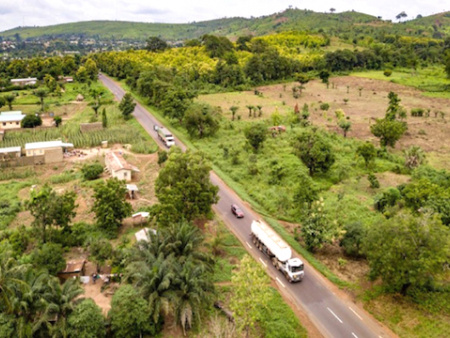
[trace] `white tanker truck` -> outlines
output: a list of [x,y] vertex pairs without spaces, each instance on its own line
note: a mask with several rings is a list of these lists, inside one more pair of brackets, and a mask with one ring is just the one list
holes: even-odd
[[290,247],[281,238],[277,233],[266,224],[259,220],[254,220],[251,225],[251,235],[254,245],[271,259],[273,265],[285,275],[286,279],[290,282],[300,282],[304,276],[304,263],[298,258],[292,258],[292,252]]

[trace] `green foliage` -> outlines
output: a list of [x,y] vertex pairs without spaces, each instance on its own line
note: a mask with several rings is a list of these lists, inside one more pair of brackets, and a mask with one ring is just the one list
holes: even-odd
[[158,150],[158,165],[161,166],[167,161],[168,157],[168,152],[164,150]]
[[59,127],[62,123],[62,118],[59,116],[55,116],[53,120],[56,127]]
[[330,145],[323,135],[315,129],[308,129],[296,136],[293,142],[294,153],[298,156],[303,163],[309,168],[310,177],[319,172],[327,172],[335,161],[335,157],[333,153]]
[[38,97],[40,99],[41,105],[41,111],[44,111],[44,100],[46,96],[47,98],[48,92],[46,89],[42,88],[38,88],[35,92],[34,90],[34,95]]
[[103,166],[99,163],[94,163],[92,164],[85,164],[81,169],[81,171],[85,180],[94,180],[98,178],[102,174],[104,170]]
[[103,128],[107,128],[108,126],[108,120],[106,112],[106,111],[105,107],[102,111],[102,126]]
[[425,163],[426,161],[426,156],[423,150],[418,146],[411,146],[411,147],[405,150],[404,149],[405,162],[405,166],[409,169],[413,169]]
[[352,125],[350,121],[347,119],[343,118],[339,120],[338,123],[339,128],[341,128],[343,132],[344,137],[347,137],[347,134],[349,130],[350,130]]
[[380,145],[384,147],[388,146],[395,147],[396,142],[401,138],[406,131],[407,127],[406,123],[399,121],[394,120],[390,120],[386,118],[382,119],[376,119],[376,123],[370,127],[372,134],[380,139]]
[[121,225],[123,219],[131,214],[132,208],[130,204],[126,200],[126,195],[127,191],[124,182],[119,180],[116,178],[112,178],[98,184],[94,188],[94,203],[92,209],[96,216],[97,225],[102,229],[106,230],[110,236],[116,235],[118,229]]
[[344,234],[340,241],[339,245],[344,248],[346,254],[353,257],[358,258],[362,257],[364,255],[363,250],[363,240],[365,239],[366,231],[363,224],[359,222],[354,222],[346,224],[344,228]]
[[98,338],[105,337],[106,334],[105,329],[105,320],[101,311],[101,310],[95,303],[92,299],[87,298],[82,301],[75,309],[73,313],[68,317],[68,335],[72,337],[87,338]]
[[267,129],[264,123],[257,123],[257,124],[253,124],[249,126],[244,130],[244,134],[249,144],[250,144],[254,151],[256,153],[262,146],[267,137]]
[[114,334],[114,337],[120,338],[137,337],[147,334],[154,336],[156,334],[154,325],[149,317],[148,304],[131,285],[122,285],[115,293],[111,302],[111,309],[108,314],[111,324],[111,329]]
[[32,262],[36,269],[46,269],[51,275],[55,275],[59,272],[65,270],[66,262],[63,256],[63,250],[61,245],[52,243],[44,243],[41,248],[35,250],[32,256]]
[[447,78],[450,78],[450,53],[447,53],[447,54],[445,58],[445,71],[447,75]]
[[366,168],[370,166],[374,161],[377,155],[377,151],[374,145],[371,143],[367,141],[359,146],[356,151],[357,155],[361,156],[364,160]]
[[202,41],[205,48],[211,58],[220,57],[224,56],[226,52],[230,52],[233,48],[233,45],[229,39],[223,36],[206,35],[207,34],[202,36]]
[[107,239],[103,238],[94,238],[96,239],[91,239],[89,245],[90,259],[97,263],[97,272],[100,272],[100,268],[104,263],[107,260],[111,258],[113,253],[113,249],[110,243]]
[[12,94],[7,94],[9,95],[5,95],[4,98],[6,102],[8,105],[9,110],[11,111],[13,108],[12,104],[14,101],[16,97],[16,96]]
[[301,232],[305,245],[308,250],[312,252],[317,249],[321,248],[324,243],[330,242],[335,230],[331,221],[324,208],[325,205],[322,198],[316,201],[312,202],[307,214],[303,218],[301,228]]
[[[97,64],[90,56],[86,61],[84,65],[88,79],[95,81],[97,80],[98,73],[98,69]],[[78,73],[77,71],[77,75],[78,77]],[[84,81],[79,81],[82,82]]]
[[417,217],[402,212],[388,221],[384,221],[369,228],[364,246],[371,270],[370,274],[373,279],[381,277],[384,285],[390,292],[401,292],[404,296],[411,287],[418,288],[429,286],[439,282],[439,277],[444,274],[443,265],[450,258],[449,251],[450,236],[447,228],[443,226],[438,217],[434,217],[427,214]]
[[134,110],[136,106],[136,104],[133,99],[132,95],[130,93],[126,93],[123,97],[119,105],[119,109],[121,110],[122,114],[126,120],[129,119]]
[[293,200],[301,214],[307,213],[311,206],[314,201],[318,200],[319,196],[318,195],[318,189],[313,180],[308,176],[304,174],[299,176],[298,184],[295,189]]
[[389,188],[381,194],[376,196],[375,195],[374,203],[375,209],[381,212],[387,211],[386,210],[386,208],[394,206],[401,198],[401,195],[398,189],[394,188]]
[[368,180],[372,189],[376,189],[380,187],[380,184],[377,178],[373,173],[369,173],[368,176]]
[[32,225],[38,228],[42,235],[42,242],[45,243],[47,239],[47,228],[54,225],[63,228],[67,228],[72,219],[76,214],[75,210],[76,206],[75,202],[76,196],[74,192],[66,192],[60,195],[56,194],[49,185],[45,185],[39,190],[32,190],[30,194],[30,198],[26,203],[26,205],[31,214],[34,218]]
[[200,217],[209,216],[211,212],[211,206],[218,201],[217,193],[219,189],[210,183],[209,176],[210,166],[202,154],[189,151],[182,153],[180,149],[175,147],[170,150],[168,159],[164,167],[160,171],[155,185],[155,189],[159,202],[154,208],[156,214],[159,221],[164,224],[168,224],[184,219],[190,221]]
[[169,48],[167,42],[158,37],[154,36],[150,36],[146,41],[146,49],[151,52],[155,52],[164,51],[164,50]]
[[230,307],[233,312],[239,330],[245,331],[247,336],[252,333],[258,321],[262,319],[263,310],[268,307],[271,296],[269,286],[269,278],[258,264],[249,256],[245,255],[241,260],[238,270],[234,272],[232,277],[233,289],[233,294],[230,301]]
[[28,114],[22,119],[21,123],[21,127],[24,128],[34,128],[42,125],[42,120],[40,116],[35,114]]
[[220,115],[214,108],[206,104],[201,104],[195,103],[190,106],[187,110],[184,117],[184,123],[188,132],[191,137],[201,138],[214,135],[219,128],[219,124],[218,120]]

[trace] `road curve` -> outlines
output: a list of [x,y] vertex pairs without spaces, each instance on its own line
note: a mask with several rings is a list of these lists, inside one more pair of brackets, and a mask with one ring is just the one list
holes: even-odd
[[[252,219],[261,218],[247,206],[214,172],[211,172],[211,182],[218,186],[220,199],[214,210],[225,222],[230,229],[243,244],[247,251],[265,268],[267,272],[277,283],[282,294],[287,297],[307,314],[309,318],[316,326],[324,337],[346,337],[350,338],[393,337],[394,335],[353,302],[338,296],[340,293],[336,286],[327,280],[310,265],[299,254],[295,253],[305,264],[305,277],[301,283],[293,284],[288,283],[284,276],[271,265],[269,259],[257,249],[253,245],[250,239],[250,227]],[[153,137],[160,147],[165,147],[158,138],[153,126],[162,124],[145,108],[137,102],[134,113],[135,117],[148,133]],[[116,82],[101,73],[98,77],[102,82],[114,95],[119,101],[126,92]],[[241,219],[236,219],[229,209],[232,203],[238,204],[247,216]],[[187,148],[176,138],[176,145],[184,150]]]

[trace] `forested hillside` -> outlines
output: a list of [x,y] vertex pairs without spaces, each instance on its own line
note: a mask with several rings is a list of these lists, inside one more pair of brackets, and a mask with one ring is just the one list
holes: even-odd
[[406,35],[436,37],[444,37],[449,35],[450,19],[450,13],[443,13],[399,23],[394,23],[369,15],[357,12],[327,13],[319,13],[308,10],[288,9],[282,12],[262,17],[248,19],[244,18],[226,18],[214,20],[179,24],[147,23],[112,21],[101,21],[81,22],[42,27],[20,27],[0,33],[2,38],[11,38],[19,34],[22,39],[82,37],[96,38],[102,40],[138,40],[143,41],[151,36],[158,36],[165,40],[175,41],[196,38],[206,34],[213,34],[234,37],[251,34],[257,36],[280,31],[295,30],[322,32],[329,34],[338,35],[345,33],[352,35],[365,34],[373,35],[391,33]]

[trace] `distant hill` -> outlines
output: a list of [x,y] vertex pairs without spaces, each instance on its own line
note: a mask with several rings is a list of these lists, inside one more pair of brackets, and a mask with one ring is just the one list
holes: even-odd
[[374,32],[381,29],[403,35],[421,35],[430,36],[438,34],[445,36],[450,36],[450,12],[444,13],[400,23],[393,23],[381,20],[373,16],[352,11],[339,13],[319,13],[308,10],[288,9],[282,12],[251,19],[236,17],[184,24],[144,23],[116,21],[93,21],[72,23],[41,27],[20,27],[6,31],[0,33],[2,37],[12,37],[18,33],[22,39],[55,38],[83,37],[88,38],[143,41],[150,36],[158,36],[166,40],[174,41],[197,38],[205,34],[214,34],[232,37],[250,34],[258,36],[279,31],[294,30],[317,31],[335,34],[347,32],[352,33],[356,31],[361,33]]

